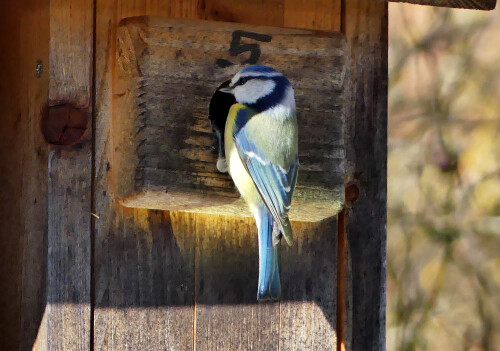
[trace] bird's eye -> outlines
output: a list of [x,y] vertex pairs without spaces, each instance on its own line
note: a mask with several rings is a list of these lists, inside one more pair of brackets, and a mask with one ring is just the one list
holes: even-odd
[[238,85],[242,85],[246,83],[249,79],[246,77],[244,77],[240,79],[238,83]]

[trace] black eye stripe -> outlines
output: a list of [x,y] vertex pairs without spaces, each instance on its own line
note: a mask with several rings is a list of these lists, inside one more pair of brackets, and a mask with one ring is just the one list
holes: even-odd
[[266,80],[270,79],[269,77],[259,76],[248,76],[246,77],[242,77],[231,87],[236,87],[244,84],[250,80],[257,80],[255,79],[262,80]]
[[249,79],[248,77],[242,77],[242,79],[241,77],[235,85],[236,86],[242,85],[246,83]]

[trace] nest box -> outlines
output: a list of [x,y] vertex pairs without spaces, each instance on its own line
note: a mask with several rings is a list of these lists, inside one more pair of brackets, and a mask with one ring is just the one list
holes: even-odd
[[143,208],[246,216],[250,214],[228,174],[220,174],[216,168],[216,155],[209,151],[213,138],[211,126],[207,117],[210,100],[216,88],[246,65],[259,64],[273,67],[288,77],[295,91],[299,129],[299,175],[290,213],[291,220],[316,221],[336,215],[344,203],[344,83],[346,72],[344,64],[345,50],[344,39],[339,33],[257,26],[235,23],[180,20],[152,17],[137,17],[124,20],[119,25],[116,63],[113,71],[112,170],[115,195],[124,206]]

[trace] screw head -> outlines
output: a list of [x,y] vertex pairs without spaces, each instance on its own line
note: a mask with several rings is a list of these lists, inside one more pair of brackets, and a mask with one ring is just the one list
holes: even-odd
[[36,77],[39,78],[42,76],[44,68],[43,69],[43,64],[41,60],[38,60],[36,65],[35,72]]
[[68,103],[60,105],[54,106],[46,108],[42,117],[42,132],[47,142],[54,145],[73,145],[81,140],[87,128],[88,120],[87,112],[74,106],[74,105]]
[[356,182],[352,181],[349,181],[345,186],[345,202],[347,206],[349,206],[356,201],[359,196],[360,192],[359,187]]

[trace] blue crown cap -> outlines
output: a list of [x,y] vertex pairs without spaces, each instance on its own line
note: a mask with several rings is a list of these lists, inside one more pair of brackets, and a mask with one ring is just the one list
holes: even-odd
[[277,72],[276,70],[272,68],[267,66],[257,65],[254,65],[243,68],[241,71],[242,73],[245,72],[249,72],[268,73],[272,73]]

